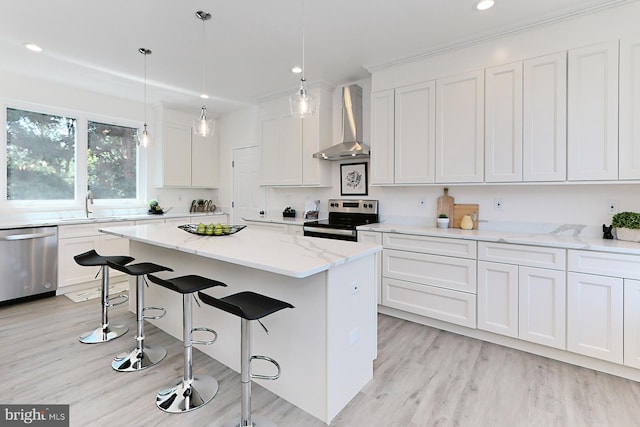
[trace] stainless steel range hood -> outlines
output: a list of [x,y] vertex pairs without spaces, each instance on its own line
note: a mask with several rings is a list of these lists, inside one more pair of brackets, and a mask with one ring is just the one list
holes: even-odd
[[312,157],[325,160],[345,160],[355,158],[368,158],[370,153],[370,147],[362,142],[362,88],[357,85],[343,86],[342,101],[343,106],[342,113],[342,142],[314,154]]

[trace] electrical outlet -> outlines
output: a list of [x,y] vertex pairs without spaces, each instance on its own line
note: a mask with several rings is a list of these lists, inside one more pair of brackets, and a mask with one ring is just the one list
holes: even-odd
[[497,198],[495,199],[494,200],[494,210],[498,210],[499,211],[503,210],[504,206],[504,202],[502,198]]
[[420,208],[424,208],[425,206],[425,200],[421,200],[423,199],[419,200],[419,206]]
[[618,201],[616,200],[609,200],[607,203],[607,211],[608,213],[613,215],[613,214],[617,213],[618,209]]
[[359,283],[353,283],[351,287],[351,294],[354,295],[358,293],[359,293],[360,289],[359,288]]

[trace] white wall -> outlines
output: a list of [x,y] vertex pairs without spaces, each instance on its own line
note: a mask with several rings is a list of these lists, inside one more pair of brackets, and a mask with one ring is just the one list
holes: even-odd
[[[370,89],[381,90],[415,82],[401,80],[406,75],[421,75],[425,80],[536,56],[616,38],[640,34],[636,21],[640,13],[640,2],[627,5],[530,30],[524,33],[517,33],[462,49],[444,53],[384,70],[376,70],[374,79],[355,82],[363,87],[364,121],[364,141],[369,142],[370,118]],[[617,184],[562,183],[544,185],[516,184],[448,185],[450,194],[457,203],[478,203],[480,207],[480,220],[508,222],[585,224],[598,227],[604,223],[610,224],[611,216],[607,211],[608,201],[616,201],[618,210],[640,211],[640,184]],[[437,197],[442,196],[444,185],[406,187],[369,187],[369,198],[380,200],[381,217],[389,221],[413,222],[428,225],[435,224]],[[340,197],[339,165],[346,162],[333,162],[333,189],[303,188],[273,188],[268,191],[268,209],[270,214],[278,215],[284,207],[291,206],[302,213],[307,198],[322,200],[321,211],[326,211],[327,198]],[[221,135],[221,146],[239,144],[251,134],[252,144],[259,144],[257,113],[254,107],[249,111],[237,112],[222,118],[226,132]],[[340,88],[347,82],[338,86],[334,92],[333,101],[334,140],[338,143],[341,130]],[[504,205],[502,210],[494,210],[495,198],[502,198]],[[223,200],[231,194],[221,189],[220,196]],[[238,117],[252,117],[247,121],[238,123]],[[221,160],[225,162],[224,155],[221,150]],[[246,128],[253,124],[253,129]]]

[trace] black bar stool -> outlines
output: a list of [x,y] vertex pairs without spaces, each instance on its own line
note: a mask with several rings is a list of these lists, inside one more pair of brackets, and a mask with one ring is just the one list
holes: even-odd
[[[253,427],[251,412],[251,378],[271,380],[279,378],[281,371],[279,364],[270,357],[258,355],[251,355],[251,320],[257,320],[268,333],[260,319],[285,308],[294,308],[292,304],[249,291],[245,291],[218,299],[201,292],[197,293],[203,302],[241,318],[241,416],[240,423],[231,420],[223,425],[246,427]],[[278,372],[274,376],[251,374],[251,361],[255,359],[265,360],[273,364]],[[256,427],[275,425],[270,421],[261,417],[253,417]]]
[[89,344],[106,342],[123,335],[128,331],[127,327],[122,325],[114,326],[109,326],[108,315],[108,308],[122,304],[128,300],[128,295],[122,294],[109,301],[109,270],[108,261],[117,264],[125,265],[133,261],[134,257],[124,256],[101,256],[94,249],[80,254],[73,257],[76,263],[82,266],[100,266],[102,274],[101,296],[102,316],[102,323],[95,330],[82,334],[79,338],[80,342]]
[[[121,353],[115,357],[112,363],[112,369],[124,372],[142,370],[154,365],[163,359],[166,355],[166,349],[162,347],[154,347],[144,346],[144,319],[158,319],[165,315],[165,309],[160,307],[144,307],[144,276],[148,274],[163,271],[173,271],[171,268],[148,262],[128,265],[119,265],[108,261],[109,266],[132,276],[136,276],[136,311],[137,323],[136,348],[128,352]],[[152,316],[143,314],[148,310],[155,310],[163,312],[156,316]]]
[[[195,275],[188,275],[165,280],[149,273],[148,277],[150,281],[171,290],[182,294],[183,300],[183,332],[184,364],[183,377],[174,385],[169,388],[159,392],[156,397],[156,405],[163,411],[173,413],[182,413],[196,409],[211,401],[218,391],[219,387],[216,379],[208,375],[193,376],[192,365],[192,344],[198,344],[209,345],[214,343],[217,338],[217,334],[214,330],[207,328],[192,328],[192,298],[195,299],[195,292],[214,287],[227,285],[218,281]],[[195,331],[211,332],[214,336],[212,340],[206,341],[192,339],[192,334]]]

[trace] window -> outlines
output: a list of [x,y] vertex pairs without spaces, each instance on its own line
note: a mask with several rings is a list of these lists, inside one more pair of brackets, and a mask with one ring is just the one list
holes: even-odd
[[7,113],[7,200],[74,200],[75,174],[76,119],[8,108]]
[[95,199],[135,199],[137,195],[137,153],[138,129],[89,121],[88,126],[88,148],[87,152],[88,186]]
[[91,190],[94,199],[101,202],[102,206],[122,206],[123,202],[129,205],[135,205],[141,201],[140,186],[143,182],[139,169],[138,129],[131,123],[117,124],[88,120],[79,113],[76,118],[65,113],[51,114],[6,107],[6,200],[21,205],[77,206],[83,204],[87,189]]

